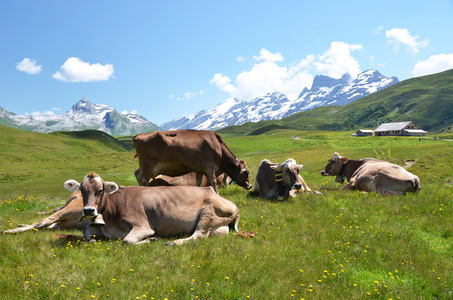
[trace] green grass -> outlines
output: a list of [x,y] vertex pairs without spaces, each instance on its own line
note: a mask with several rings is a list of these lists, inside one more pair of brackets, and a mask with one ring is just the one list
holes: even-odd
[[[236,185],[220,190],[221,195],[236,203],[241,212],[240,229],[257,232],[253,239],[240,238],[232,234],[200,240],[177,247],[166,247],[164,239],[148,244],[136,246],[123,245],[119,240],[102,240],[91,245],[76,239],[58,239],[55,231],[41,230],[12,235],[0,235],[0,295],[6,299],[107,299],[275,299],[451,299],[453,295],[453,223],[453,174],[453,142],[425,139],[419,142],[417,138],[351,138],[349,132],[305,132],[280,129],[256,136],[229,136],[224,139],[231,150],[250,167],[252,184],[260,161],[265,158],[280,163],[291,156],[304,165],[301,174],[311,188],[321,191],[324,195],[300,195],[294,199],[271,201],[256,197]],[[2,133],[0,141],[2,172],[12,178],[5,187],[5,179],[1,180],[0,203],[0,217],[2,229],[14,228],[21,223],[33,223],[44,216],[35,213],[62,205],[69,194],[62,186],[69,177],[80,181],[89,171],[96,171],[105,179],[136,186],[133,172],[139,164],[131,158],[134,152],[86,139],[8,130]],[[352,158],[375,157],[402,165],[408,159],[416,162],[409,170],[421,178],[422,190],[417,194],[393,197],[342,190],[332,177],[321,177],[320,172],[334,151]],[[83,235],[76,231],[59,231],[64,234]],[[6,151],[11,142],[17,151]]]

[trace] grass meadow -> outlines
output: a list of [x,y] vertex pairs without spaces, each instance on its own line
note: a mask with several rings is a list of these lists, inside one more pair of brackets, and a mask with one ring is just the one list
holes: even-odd
[[[119,240],[100,240],[94,244],[81,241],[82,232],[39,230],[17,234],[0,234],[0,298],[5,299],[392,299],[453,299],[453,142],[444,140],[386,137],[352,138],[349,132],[310,132],[279,130],[256,136],[224,136],[226,143],[236,156],[247,161],[253,184],[260,160],[266,158],[279,163],[291,157],[304,166],[300,173],[311,188],[321,191],[323,195],[302,194],[295,198],[273,201],[262,199],[235,185],[219,190],[222,196],[236,203],[241,211],[240,229],[257,233],[251,239],[230,235],[198,240],[181,246],[165,247],[166,239],[138,246],[125,245]],[[3,230],[35,222],[44,217],[36,212],[54,208],[63,204],[69,195],[62,183],[68,179],[82,180],[89,171],[95,171],[105,180],[114,181],[121,185],[137,185],[133,173],[139,164],[133,158],[134,151],[90,139],[54,134],[40,134],[0,127],[0,225]],[[334,151],[351,158],[375,157],[401,165],[408,161],[415,162],[408,170],[420,177],[422,188],[419,193],[404,196],[384,197],[374,193],[366,194],[355,191],[342,191],[340,184],[334,182],[334,177],[323,177],[319,174]],[[74,238],[62,239],[57,237],[56,233],[71,234]]]

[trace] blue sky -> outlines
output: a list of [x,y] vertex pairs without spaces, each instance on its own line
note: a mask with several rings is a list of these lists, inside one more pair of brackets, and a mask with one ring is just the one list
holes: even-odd
[[0,6],[0,107],[17,114],[47,113],[62,114],[83,97],[96,104],[107,104],[119,111],[135,112],[158,124],[205,109],[210,109],[232,97],[246,100],[275,91],[286,93],[290,99],[296,97],[304,87],[310,88],[314,75],[326,75],[337,77],[349,72],[353,76],[365,70],[376,69],[386,76],[395,76],[402,80],[453,68],[453,0],[412,1],[253,1],[57,1],[10,1],[2,0]]

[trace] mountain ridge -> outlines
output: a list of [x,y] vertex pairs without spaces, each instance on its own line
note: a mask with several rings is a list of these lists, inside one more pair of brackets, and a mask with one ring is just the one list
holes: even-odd
[[72,131],[95,130],[103,131],[111,135],[132,135],[161,129],[156,125],[146,120],[146,118],[136,114],[125,114],[117,112],[114,108],[104,104],[93,104],[84,97],[77,102],[66,112],[60,115],[50,114],[17,115],[7,111],[0,107],[0,125],[31,131],[46,133],[57,131]]
[[342,106],[338,105],[318,107],[314,109],[300,112],[279,120],[262,121],[255,123],[250,122],[217,130],[222,134],[247,135],[261,134],[276,129],[319,130],[337,131],[364,128],[375,129],[378,123],[412,121],[424,130],[434,132],[453,132],[453,69],[444,72],[408,79],[403,81]]
[[279,92],[269,93],[263,96],[258,97],[251,101],[244,101],[234,98],[228,99],[214,108],[209,110],[203,110],[192,115],[184,116],[162,124],[159,126],[166,130],[177,129],[205,129],[216,130],[227,126],[240,125],[247,122],[257,122],[265,120],[272,120],[284,118],[298,112],[312,109],[320,106],[333,105],[344,105],[354,101],[362,97],[383,89],[399,82],[398,78],[394,77],[387,77],[375,70],[368,70],[361,73],[354,79],[348,74],[344,74],[341,78],[337,79],[322,75],[315,76],[311,89],[304,88],[297,99],[293,100],[288,99],[285,95]]

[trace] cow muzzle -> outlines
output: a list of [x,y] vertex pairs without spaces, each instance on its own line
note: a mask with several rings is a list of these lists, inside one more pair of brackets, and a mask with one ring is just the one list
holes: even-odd
[[321,171],[321,175],[324,176],[329,176],[330,175],[327,171],[326,173],[323,169],[323,171]]
[[98,214],[97,209],[95,207],[89,206],[87,206],[83,208],[82,213],[82,217],[86,217],[91,218],[96,217]]
[[300,190],[302,188],[302,184],[300,183],[295,183],[292,187],[291,189]]

